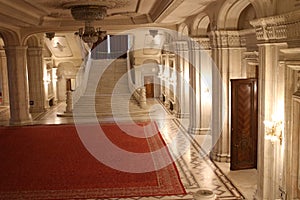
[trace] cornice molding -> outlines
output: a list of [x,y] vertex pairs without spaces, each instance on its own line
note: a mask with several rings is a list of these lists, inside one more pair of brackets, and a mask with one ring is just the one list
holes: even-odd
[[299,40],[300,38],[300,10],[296,11],[294,11],[289,13],[263,18],[258,19],[250,21],[250,24],[255,28],[257,40],[262,41],[271,41],[292,40]]
[[195,45],[191,45],[196,49],[207,50],[211,49],[211,43],[210,38],[204,37],[195,37],[191,39],[196,42],[197,42],[198,45],[193,44]]

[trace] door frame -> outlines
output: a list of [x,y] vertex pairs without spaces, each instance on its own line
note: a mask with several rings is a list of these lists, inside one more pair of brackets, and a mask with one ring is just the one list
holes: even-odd
[[[244,79],[231,79],[231,122],[230,120],[231,126],[230,149],[230,153],[231,157],[230,162],[230,169],[232,170],[236,170],[249,169],[253,168],[257,169],[258,155],[258,79],[254,78],[248,78]],[[246,167],[237,167],[233,164],[235,160],[234,159],[235,144],[233,144],[234,139],[232,138],[237,134],[234,129],[233,131],[233,126],[234,122],[233,121],[235,116],[233,111],[234,107],[234,101],[233,95],[235,95],[233,89],[233,85],[232,85],[234,81],[245,81],[254,83],[254,87],[253,94],[254,101],[251,105],[252,109],[254,113],[255,117],[254,121],[250,122],[252,127],[254,130],[252,131],[255,131],[253,141],[253,151],[255,151],[255,158],[253,167],[250,168]]]

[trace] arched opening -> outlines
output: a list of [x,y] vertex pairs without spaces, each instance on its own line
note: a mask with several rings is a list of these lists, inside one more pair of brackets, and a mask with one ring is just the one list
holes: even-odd
[[253,28],[251,24],[250,23],[251,20],[256,19],[256,13],[254,7],[253,8],[252,4],[250,4],[242,11],[238,20],[238,30],[248,29],[252,29]]
[[242,11],[244,11],[250,4],[250,2],[246,0],[239,0],[232,3],[232,1],[226,1],[220,10],[218,17],[217,25],[218,29],[232,30],[236,30],[238,29],[239,19],[241,16]]
[[179,36],[181,39],[185,36],[189,36],[189,29],[187,24],[183,23],[178,27],[178,32]]
[[203,14],[199,14],[201,15],[198,15],[194,21],[193,25],[194,35],[196,36],[200,36],[204,37],[203,36],[207,37],[207,36],[210,31],[210,20],[208,16]]

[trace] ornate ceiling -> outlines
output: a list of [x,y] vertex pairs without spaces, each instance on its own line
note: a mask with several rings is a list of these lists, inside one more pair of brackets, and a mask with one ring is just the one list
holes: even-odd
[[76,30],[84,23],[73,19],[69,8],[76,5],[99,5],[107,7],[107,15],[104,20],[95,21],[95,26],[100,26],[107,30],[112,29],[124,29],[132,26],[159,25],[169,26],[177,24],[183,21],[187,17],[199,13],[210,3],[216,0],[12,0],[2,0],[0,3],[0,27],[15,28],[21,28],[27,31],[34,31],[39,32],[52,30],[57,31],[72,31]]

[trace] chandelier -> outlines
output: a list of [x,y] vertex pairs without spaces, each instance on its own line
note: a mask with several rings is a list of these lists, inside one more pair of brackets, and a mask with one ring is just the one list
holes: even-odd
[[85,27],[79,29],[78,34],[82,40],[90,45],[91,45],[96,42],[100,39],[103,40],[106,35],[106,31],[101,31],[100,28],[95,29],[93,25],[92,26],[92,22],[96,20],[100,20],[104,19],[107,15],[107,7],[102,5],[73,5],[69,7],[71,11],[71,14],[74,19],[78,21],[84,21],[85,23]]
[[95,29],[91,24],[91,21],[87,21],[85,22],[85,26],[84,28],[80,28],[78,32],[79,37],[86,43],[91,44],[96,43],[99,39],[103,40],[104,39],[106,35],[106,31],[101,31],[101,29],[99,28]]

